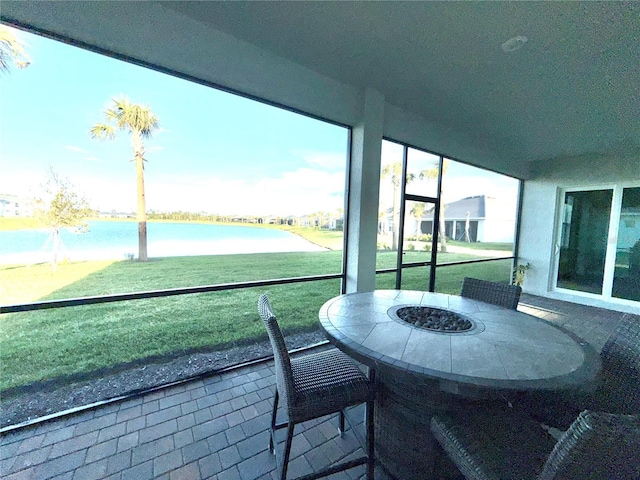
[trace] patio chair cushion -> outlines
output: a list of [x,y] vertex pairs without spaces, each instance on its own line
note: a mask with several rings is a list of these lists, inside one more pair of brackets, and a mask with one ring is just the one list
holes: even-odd
[[374,395],[373,387],[364,374],[347,355],[336,349],[331,349],[299,357],[291,357],[291,365],[293,376],[293,400],[291,405],[287,405],[291,417],[297,422],[335,412],[349,406],[363,403],[372,399]]

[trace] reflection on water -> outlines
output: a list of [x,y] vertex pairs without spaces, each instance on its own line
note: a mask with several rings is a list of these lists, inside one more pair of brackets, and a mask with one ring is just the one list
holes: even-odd
[[[242,253],[321,251],[325,249],[309,242],[294,234],[277,229],[223,225],[152,222],[147,224],[148,234],[148,256],[154,257],[233,254]],[[72,260],[109,259],[124,259],[130,256],[137,257],[138,249],[137,222],[115,221],[91,221],[89,225],[89,231],[85,233],[75,233],[67,229],[61,232],[63,247],[60,257],[65,256]],[[0,264],[24,264],[50,261],[53,245],[51,235],[49,230],[32,230],[0,231]]]

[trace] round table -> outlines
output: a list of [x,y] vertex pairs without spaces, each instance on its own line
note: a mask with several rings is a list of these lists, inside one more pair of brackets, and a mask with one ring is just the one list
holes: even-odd
[[[319,311],[320,323],[330,341],[346,353],[368,366],[376,369],[379,388],[375,411],[376,433],[376,453],[383,466],[397,478],[429,478],[433,467],[433,444],[429,427],[431,415],[440,409],[459,408],[470,400],[490,401],[507,397],[515,391],[576,389],[595,386],[601,366],[599,356],[593,347],[566,330],[525,313],[458,296],[406,290],[379,290],[372,292],[341,295],[326,302]],[[397,310],[405,306],[427,306],[455,313],[471,322],[474,326],[468,331],[445,333],[414,326],[398,318]]]

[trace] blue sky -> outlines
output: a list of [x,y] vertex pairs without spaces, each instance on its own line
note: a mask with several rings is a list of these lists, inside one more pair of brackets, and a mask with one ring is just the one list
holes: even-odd
[[[30,67],[0,77],[0,160],[3,165],[0,180],[0,193],[27,196],[36,194],[50,166],[59,174],[67,178],[100,210],[135,211],[135,174],[128,134],[119,132],[116,140],[108,142],[92,140],[88,132],[92,125],[103,120],[102,112],[114,97],[124,94],[133,102],[149,105],[159,119],[160,130],[145,142],[147,163],[145,173],[148,209],[205,211],[218,214],[299,215],[316,211],[333,211],[342,207],[348,133],[346,129],[196,84],[20,31],[16,31],[32,60]],[[484,173],[469,180],[464,166],[454,166],[448,174],[449,180],[459,185],[447,191],[480,194],[482,189],[513,191],[516,182]],[[383,146],[383,160],[392,158],[393,147]],[[390,195],[384,188],[382,195]]]

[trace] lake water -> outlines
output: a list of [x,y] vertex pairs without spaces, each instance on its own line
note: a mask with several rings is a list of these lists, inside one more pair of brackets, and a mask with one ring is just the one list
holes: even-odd
[[[148,257],[230,254],[243,253],[321,251],[326,250],[298,236],[278,229],[224,225],[180,223],[148,222]],[[108,259],[124,259],[132,253],[136,258],[138,254],[138,239],[137,222],[111,221],[91,221],[88,233],[74,233],[66,229],[62,231],[61,236],[64,248],[60,252],[71,260]],[[0,231],[0,264],[26,264],[50,261],[53,247],[50,232],[46,230],[31,230]]]

